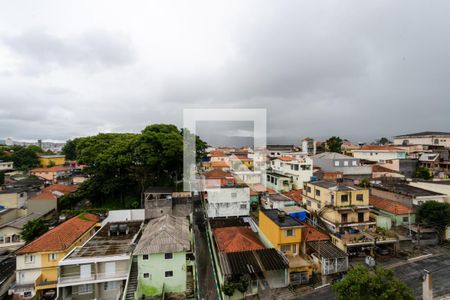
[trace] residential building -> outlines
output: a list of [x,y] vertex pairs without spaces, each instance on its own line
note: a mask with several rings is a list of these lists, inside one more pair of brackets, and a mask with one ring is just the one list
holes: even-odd
[[[261,232],[257,225],[249,218],[229,218],[225,219],[210,219],[208,223],[208,233],[213,241],[212,250],[213,259],[218,267],[216,270],[219,285],[222,286],[228,283],[235,283],[244,276],[249,277],[249,284],[248,289],[244,292],[246,297],[258,294],[260,299],[266,299],[264,292],[273,288],[285,287],[289,284],[288,271],[288,262],[285,256],[279,251],[273,248]],[[237,290],[235,290],[233,295],[228,299],[244,299],[244,294]]]
[[416,180],[414,181],[410,181],[407,183],[411,186],[419,188],[437,193],[446,195],[447,197],[444,201],[450,203],[450,181],[448,180],[436,180],[430,181],[420,180]]
[[271,189],[275,190],[277,192],[282,193],[287,192],[293,189],[293,184],[292,179],[290,176],[281,174],[279,173],[269,171],[267,172],[266,173],[266,186]]
[[65,164],[65,156],[63,155],[39,155],[38,160],[39,158],[40,165],[43,167],[62,166]]
[[387,229],[391,229],[392,226],[408,225],[415,222],[415,213],[413,209],[401,203],[391,200],[385,199],[374,195],[370,195],[369,202],[371,206],[371,215],[376,219],[377,227],[379,227]]
[[412,178],[415,177],[415,173],[417,168],[419,164],[417,159],[395,159],[393,160],[388,160],[383,163],[379,163],[380,166],[390,169],[397,172],[402,175],[408,178]]
[[182,299],[194,297],[195,267],[194,252],[192,240],[192,233],[190,229],[188,218],[166,215],[149,221],[133,253],[137,266],[137,289],[135,295],[135,299],[142,299],[147,297],[162,296],[167,293],[179,295]]
[[405,178],[405,176],[398,171],[388,168],[378,164],[373,164],[372,167],[372,177],[373,179],[390,177],[391,178]]
[[281,210],[285,208],[286,207],[295,206],[297,205],[296,201],[282,194],[274,194],[270,195],[268,194],[263,196],[262,196],[260,201],[263,208],[266,209],[277,209]]
[[53,184],[45,188],[39,193],[30,198],[27,202],[27,207],[30,212],[45,214],[51,211],[59,211],[59,204],[58,199],[65,195],[76,191],[78,186],[70,185]]
[[302,142],[302,153],[312,156],[312,155],[316,155],[317,150],[316,145],[316,143],[314,139],[307,137]]
[[62,180],[69,177],[70,172],[69,168],[62,166],[52,166],[54,167],[38,168],[33,169],[30,171],[30,175],[35,176],[50,182],[52,183],[56,183],[61,180]]
[[24,299],[40,298],[44,296],[53,296],[57,295],[58,268],[58,262],[77,246],[86,242],[95,232],[97,223],[100,219],[96,216],[91,214],[86,213],[74,217],[48,231],[33,241],[16,250],[16,283],[11,290],[15,296]]
[[6,208],[20,208],[24,207],[26,202],[28,198],[28,189],[26,188],[21,187],[19,188],[8,188],[1,190],[0,191],[0,205]]
[[236,181],[231,173],[224,172],[219,170],[214,170],[205,174],[206,183],[204,197],[206,201],[206,206],[207,214],[209,218],[237,216],[245,216],[249,215],[250,207],[250,188],[245,185],[236,184]]
[[383,163],[390,160],[399,159],[406,159],[406,150],[398,147],[390,146],[366,145],[352,151],[352,154],[355,158]]
[[18,217],[11,221],[7,223],[0,226],[0,249],[5,249],[14,250],[24,245],[25,241],[21,237],[21,232],[24,225],[30,221],[40,218],[43,215],[36,213],[30,213],[30,214]]
[[273,247],[284,253],[287,257],[289,262],[289,282],[292,284],[300,284],[307,283],[312,276],[313,268],[312,264],[300,255],[302,243],[302,232],[305,225],[295,218],[282,211],[275,209],[270,209],[268,210],[259,210],[259,227],[264,236],[269,240]]
[[446,202],[448,195],[424,189],[410,185],[405,182],[386,182],[388,181],[375,184],[371,185],[371,194],[382,198],[399,202],[406,206],[410,208],[414,208],[428,201]]
[[447,147],[450,147],[450,132],[440,132],[426,131],[424,132],[414,133],[395,136],[394,139],[394,145],[439,145]]
[[14,163],[11,161],[0,161],[0,172],[5,171],[10,171],[14,169]]
[[267,145],[266,149],[267,155],[270,158],[274,158],[285,155],[285,154],[299,151],[299,148],[294,145]]
[[59,276],[57,285],[60,297],[63,299],[96,299],[115,300],[120,299],[125,290],[126,284],[132,265],[132,253],[139,233],[142,227],[142,221],[121,221],[123,222],[106,223],[85,243],[76,247],[59,262]]
[[[275,173],[287,176],[291,178],[292,188],[297,189],[303,187],[303,183],[310,181],[312,176],[313,176],[312,159],[305,155],[300,156],[281,156],[271,161],[270,166],[271,170],[271,174]],[[268,180],[267,184],[272,184],[272,182]]]
[[331,234],[332,243],[345,252],[355,254],[364,253],[365,249],[369,248],[373,250],[376,244],[387,243],[393,244],[396,243],[395,235],[377,230],[376,225],[376,220],[371,218],[370,213],[369,190],[349,184],[327,181],[323,181],[310,182],[305,184],[304,193],[304,200],[306,200],[306,207],[311,212],[313,222],[319,224],[328,229]]
[[214,150],[208,154],[208,156],[210,160],[210,162],[229,162],[229,156],[224,152],[220,150]]
[[322,171],[327,172],[342,172],[345,177],[362,178],[367,178],[371,176],[372,171],[370,166],[362,165],[360,159],[338,153],[330,152],[325,152],[316,155],[312,157],[314,167],[319,167]]

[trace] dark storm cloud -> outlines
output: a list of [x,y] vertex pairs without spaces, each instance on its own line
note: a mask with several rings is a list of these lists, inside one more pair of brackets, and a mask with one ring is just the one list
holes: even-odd
[[[8,67],[0,69],[0,136],[29,137],[35,133],[25,132],[31,123],[41,137],[62,138],[104,131],[139,131],[149,123],[170,122],[182,125],[182,108],[267,108],[269,143],[297,143],[305,136],[320,138],[337,135],[359,142],[396,134],[427,130],[450,131],[450,86],[447,81],[450,76],[450,20],[447,15],[450,8],[449,1],[412,1],[329,1],[245,2],[237,8],[227,7],[208,11],[206,18],[201,9],[195,7],[161,10],[157,5],[130,13],[129,8],[112,7],[111,17],[99,25],[96,17],[91,18],[81,10],[73,13],[72,23],[88,24],[82,30],[58,31],[53,26],[40,31],[32,30],[27,26],[13,33],[0,32],[0,42],[13,58]],[[211,144],[229,144],[233,137],[244,142],[247,126],[222,128],[211,124],[202,133]],[[144,12],[156,12],[152,19]],[[88,18],[77,22],[79,15]],[[127,17],[125,22],[116,16]],[[164,18],[155,18],[160,13]]]

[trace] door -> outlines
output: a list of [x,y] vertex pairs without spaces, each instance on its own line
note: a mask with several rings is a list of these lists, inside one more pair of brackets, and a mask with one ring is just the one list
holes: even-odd
[[80,277],[83,278],[90,278],[91,276],[91,265],[89,264],[83,264],[85,265],[80,265]]

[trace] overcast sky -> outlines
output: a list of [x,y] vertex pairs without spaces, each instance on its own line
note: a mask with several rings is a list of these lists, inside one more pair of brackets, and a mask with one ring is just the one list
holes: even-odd
[[[450,131],[450,17],[450,1],[341,1],[220,1],[104,1],[17,1],[1,1],[0,18],[0,137],[12,137],[16,139],[49,139],[60,140],[102,132],[127,131],[138,132],[148,124],[159,122],[181,124],[183,108],[267,108],[269,140],[280,142],[297,142],[305,136],[320,138],[336,135],[357,141],[370,141],[378,137],[425,130]],[[235,133],[240,136],[245,129]],[[217,135],[221,130],[211,130]]]

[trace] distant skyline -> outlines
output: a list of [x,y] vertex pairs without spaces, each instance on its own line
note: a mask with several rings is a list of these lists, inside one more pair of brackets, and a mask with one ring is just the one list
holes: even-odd
[[[352,1],[140,1],[133,2],[89,1],[63,2],[54,0],[30,1],[4,1],[0,13],[0,137],[24,140],[42,139],[59,141],[105,132],[139,132],[147,125],[155,123],[172,123],[181,127],[183,108],[267,108],[269,142],[276,143],[294,143],[307,136],[322,139],[335,135],[357,142],[369,142],[381,137],[428,130],[450,132],[450,86],[447,81],[450,76],[450,40],[445,37],[450,35],[450,1],[427,2],[411,0],[362,2]],[[213,130],[203,132],[205,140],[229,141],[230,135]],[[242,131],[236,131],[237,139],[242,139]]]

